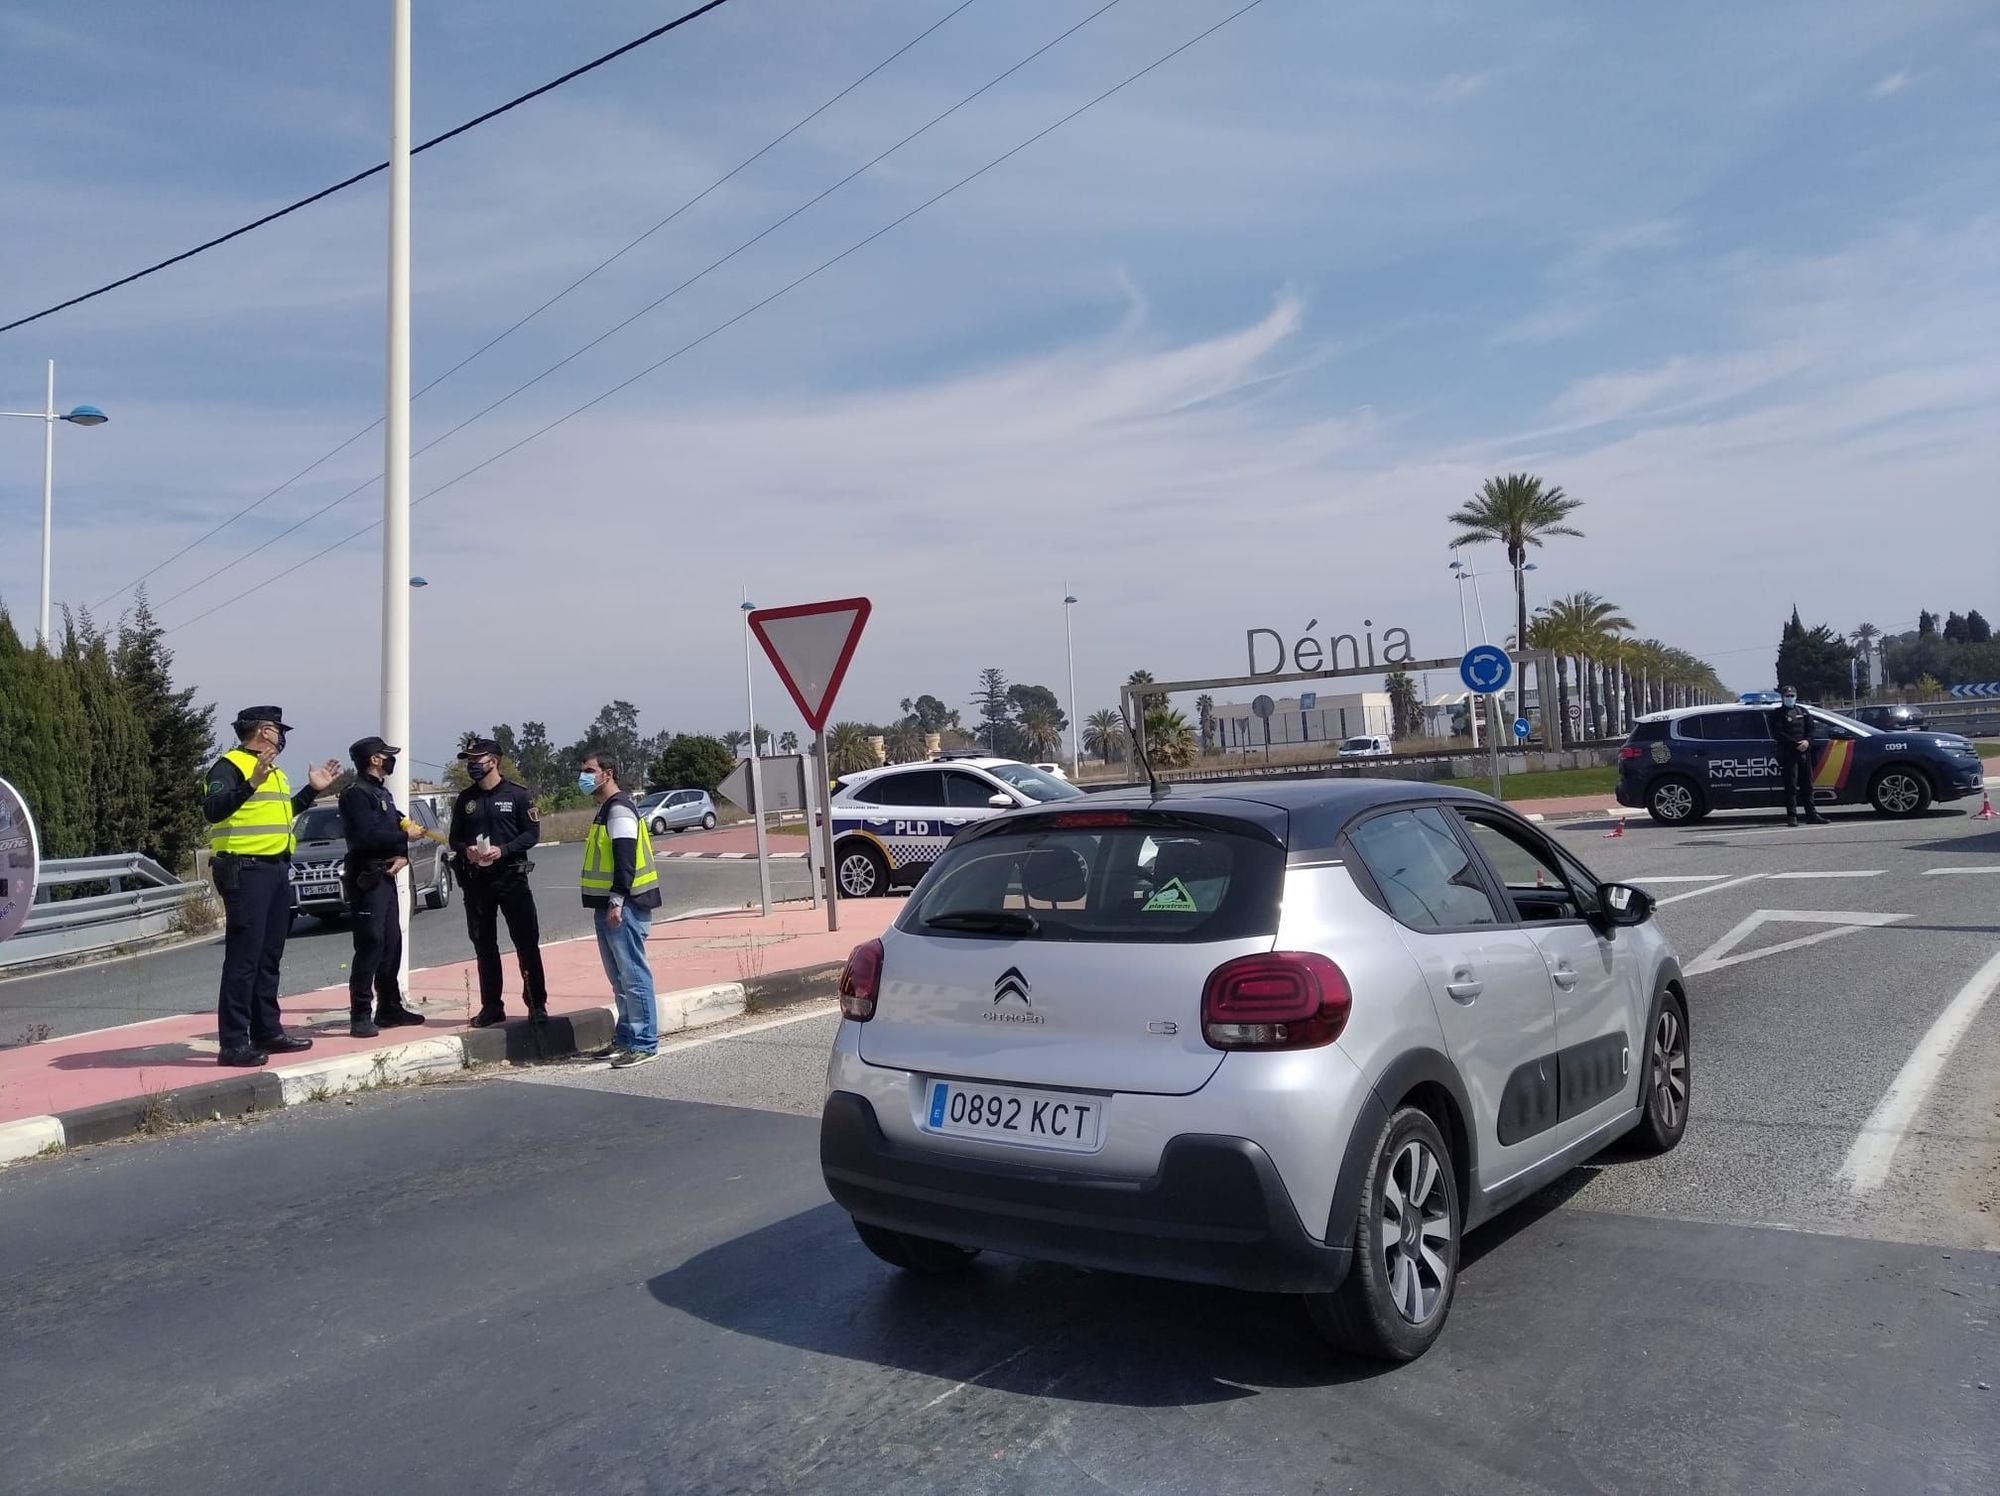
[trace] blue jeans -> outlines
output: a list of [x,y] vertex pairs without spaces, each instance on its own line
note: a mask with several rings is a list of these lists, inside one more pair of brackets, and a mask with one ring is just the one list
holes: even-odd
[[621,926],[614,928],[609,924],[609,909],[594,910],[596,933],[600,955],[614,995],[617,1019],[614,1035],[614,1046],[652,1054],[658,1049],[658,1023],[653,979],[645,949],[654,912],[626,905]]

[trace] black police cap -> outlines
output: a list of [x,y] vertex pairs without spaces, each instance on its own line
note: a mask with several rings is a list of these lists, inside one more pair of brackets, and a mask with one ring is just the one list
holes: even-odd
[[468,762],[474,757],[484,755],[498,759],[502,756],[498,744],[490,738],[474,738],[466,748],[457,755],[459,760]]
[[381,736],[371,735],[353,743],[350,748],[350,758],[357,767],[365,767],[370,757],[378,753],[392,756],[400,753],[400,748],[389,746]]
[[282,709],[275,705],[258,705],[240,710],[235,717],[236,724],[244,724],[266,721],[275,723],[280,731],[290,732],[290,725],[282,720]]

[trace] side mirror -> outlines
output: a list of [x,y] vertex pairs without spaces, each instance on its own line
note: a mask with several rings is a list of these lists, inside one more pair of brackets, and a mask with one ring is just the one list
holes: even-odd
[[1000,810],[1008,810],[1016,808],[1016,803],[1012,797],[1004,793],[995,792],[988,800],[989,807]]
[[1606,922],[1613,926],[1638,926],[1651,919],[1655,908],[1653,897],[1638,887],[1621,884],[1603,884],[1597,891]]

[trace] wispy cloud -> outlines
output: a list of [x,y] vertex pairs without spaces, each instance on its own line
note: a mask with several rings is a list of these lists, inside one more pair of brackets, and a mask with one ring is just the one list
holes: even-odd
[[1914,81],[1907,71],[1898,70],[1880,79],[1870,90],[1871,96],[1879,100],[1902,92]]

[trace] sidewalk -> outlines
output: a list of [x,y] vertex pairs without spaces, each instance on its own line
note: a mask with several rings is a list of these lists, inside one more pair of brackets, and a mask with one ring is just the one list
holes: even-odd
[[[601,1047],[610,1042],[614,1018],[594,936],[543,946],[551,1017],[546,1026],[527,1023],[512,954],[505,955],[507,1026],[473,1031],[466,1024],[478,1007],[476,970],[470,961],[412,971],[407,1001],[430,1020],[424,1027],[386,1030],[374,1040],[347,1037],[348,997],[344,986],[288,997],[281,1002],[287,1030],[314,1038],[314,1050],[255,1071],[219,1068],[213,1013],[179,1015],[0,1051],[0,1166],[57,1145],[99,1142],[184,1121],[268,1110],[374,1084],[450,1074],[483,1062],[530,1062]],[[902,908],[901,899],[843,902],[840,932],[827,932],[825,912],[801,903],[776,908],[768,920],[750,910],[657,922],[648,939],[664,1036],[740,1015],[753,1003],[764,1007],[832,995],[840,964],[855,944],[878,935]]]

